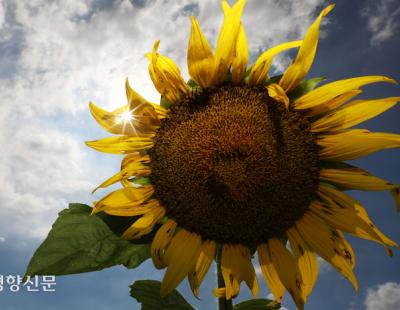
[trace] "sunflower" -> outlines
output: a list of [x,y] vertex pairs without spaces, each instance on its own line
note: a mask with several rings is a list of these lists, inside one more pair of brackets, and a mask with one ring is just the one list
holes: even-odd
[[[310,27],[303,40],[288,42],[275,46],[261,54],[252,66],[247,67],[249,58],[246,35],[240,19],[246,0],[239,0],[232,7],[222,0],[224,19],[214,53],[193,16],[187,57],[190,80],[186,84],[175,62],[158,52],[159,40],[155,43],[152,52],[147,54],[150,75],[156,89],[161,95],[161,105],[149,102],[134,91],[126,80],[128,104],[110,113],[90,103],[90,110],[99,125],[116,136],[88,142],[88,146],[105,153],[124,154],[120,171],[98,187],[103,188],[120,181],[124,187],[109,194],[94,204],[93,213],[104,212],[111,215],[138,218],[122,235],[122,239],[137,239],[157,228],[151,247],[152,260],[156,268],[167,268],[161,287],[161,296],[167,295],[187,276],[193,292],[197,297],[201,283],[214,260],[220,265],[222,286],[214,290],[215,296],[229,300],[239,295],[241,281],[245,282],[254,296],[258,294],[258,283],[251,257],[257,253],[263,277],[278,304],[287,289],[299,308],[303,308],[318,276],[317,254],[327,261],[358,289],[354,273],[355,255],[343,232],[381,243],[390,255],[397,244],[382,233],[371,221],[361,204],[342,191],[348,189],[372,191],[391,190],[399,207],[399,186],[374,176],[362,169],[344,162],[384,149],[400,147],[400,135],[351,128],[393,107],[400,97],[354,100],[364,85],[380,82],[396,83],[392,79],[382,76],[363,76],[331,82],[315,88],[320,79],[304,80],[312,64],[317,47],[321,20],[333,9],[334,4],[325,8]],[[278,53],[299,47],[297,56],[282,75],[270,78],[268,74],[273,59]]]

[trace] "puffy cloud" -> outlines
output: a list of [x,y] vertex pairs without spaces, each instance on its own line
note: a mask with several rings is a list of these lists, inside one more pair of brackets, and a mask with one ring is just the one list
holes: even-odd
[[[0,92],[2,96],[2,112],[0,116],[0,140],[1,146],[0,181],[2,185],[0,217],[6,238],[13,234],[24,236],[42,237],[48,230],[58,211],[64,207],[69,200],[90,200],[89,190],[118,164],[116,158],[97,157],[83,146],[83,140],[92,138],[87,121],[87,101],[92,100],[103,107],[111,109],[124,104],[124,77],[129,76],[132,86],[148,99],[155,101],[160,100],[148,75],[148,64],[144,54],[151,49],[155,39],[161,39],[160,51],[176,61],[187,78],[186,51],[190,27],[190,15],[196,15],[212,45],[216,42],[222,20],[222,14],[219,1],[209,0],[148,1],[58,0],[24,0],[18,1],[0,0]],[[269,1],[249,1],[243,19],[253,57],[262,50],[280,42],[300,38],[312,21],[322,0],[288,1]],[[278,58],[274,65],[281,67],[289,61],[284,58]],[[102,162],[101,172],[92,162]]]
[[368,289],[365,304],[367,310],[395,310],[400,309],[400,284],[393,282],[387,282],[387,283],[380,285],[373,289]]
[[399,25],[397,17],[400,12],[400,7],[397,6],[398,2],[395,0],[381,0],[377,1],[369,1],[367,6],[362,10],[362,15],[367,21],[367,25],[368,29],[371,33],[371,37],[370,41],[371,45],[376,46],[393,37],[399,30]]

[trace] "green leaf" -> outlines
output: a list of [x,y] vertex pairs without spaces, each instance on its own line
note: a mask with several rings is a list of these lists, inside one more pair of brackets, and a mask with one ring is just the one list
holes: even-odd
[[160,106],[166,109],[169,109],[172,105],[172,103],[164,98],[165,97],[161,97],[160,102]]
[[315,78],[312,78],[308,80],[302,82],[288,94],[288,96],[292,101],[297,99],[314,89],[319,83],[326,79],[325,77],[319,77]]
[[150,257],[150,244],[135,244],[121,239],[114,234],[106,224],[99,217],[90,215],[92,208],[83,204],[74,203],[69,205],[69,208],[61,211],[48,236],[35,252],[27,268],[26,275],[62,275],[80,273],[99,270],[116,265],[122,264],[128,268],[134,268]]
[[131,288],[130,295],[135,298],[138,302],[142,304],[141,310],[195,310],[182,296],[177,290],[175,290],[162,299],[160,296],[160,288],[161,284],[159,281],[151,280],[140,280],[131,285],[130,288]]
[[281,305],[274,302],[274,301],[267,299],[252,299],[254,300],[250,300],[242,302],[233,306],[233,310],[277,310],[281,308]]

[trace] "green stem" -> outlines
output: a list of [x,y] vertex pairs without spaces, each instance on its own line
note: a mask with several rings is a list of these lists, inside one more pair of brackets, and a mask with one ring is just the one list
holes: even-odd
[[[216,258],[217,268],[217,274],[218,288],[224,288],[225,286],[224,280],[222,274],[221,264],[222,250],[222,246],[218,245]],[[232,300],[233,299],[227,300],[223,297],[219,298],[218,299],[218,309],[221,310],[231,310],[233,309],[232,304]]]

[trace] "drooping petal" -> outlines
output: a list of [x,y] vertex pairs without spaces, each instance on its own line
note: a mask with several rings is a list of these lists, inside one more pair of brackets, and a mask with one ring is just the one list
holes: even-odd
[[213,241],[205,241],[202,245],[199,256],[193,268],[189,273],[188,277],[190,286],[195,296],[197,297],[199,293],[199,289],[201,284],[211,265],[214,259],[216,250],[216,243]]
[[145,186],[136,188],[132,187],[119,189],[110,193],[94,204],[92,215],[101,211],[108,213],[116,210],[128,209],[134,207],[142,205],[154,192],[154,188],[150,184]]
[[307,297],[311,292],[318,277],[318,264],[316,254],[309,248],[307,244],[302,238],[295,228],[292,228],[287,231],[287,235],[293,252],[297,260],[297,264],[303,281],[303,298],[306,302]]
[[165,296],[176,288],[179,284],[188,274],[195,264],[199,256],[201,248],[201,237],[182,228],[172,239],[171,243],[165,253],[163,259],[167,264],[168,266],[161,285],[160,293],[161,297]]
[[359,88],[362,86],[373,83],[382,82],[397,83],[394,80],[384,76],[363,76],[359,77],[341,80],[329,83],[317,88],[314,90],[295,100],[294,102],[296,109],[306,109],[313,108],[326,103],[339,96]]
[[154,45],[152,53],[147,54],[150,61],[149,68],[149,72],[155,87],[159,92],[163,96],[169,101],[176,104],[180,102],[180,94],[182,93],[186,95],[189,93],[188,87],[182,78],[180,71],[176,64],[172,60],[165,56],[159,54],[158,49],[160,41],[158,39]]
[[240,291],[240,283],[244,280],[252,293],[253,297],[257,296],[259,287],[254,268],[251,261],[251,254],[249,249],[245,246],[239,245],[224,244],[222,249],[221,268],[226,290],[226,299],[231,299],[237,296]]
[[202,88],[206,88],[211,86],[213,80],[214,70],[214,56],[212,52],[211,48],[207,40],[202,32],[198,23],[196,19],[192,15],[192,22],[191,35],[189,40],[188,51],[188,58],[187,60],[189,73],[193,80],[195,80]]
[[165,214],[165,209],[161,207],[155,207],[151,209],[140,218],[133,223],[123,234],[121,238],[125,240],[130,240],[139,238],[142,236],[151,232],[155,224],[163,218]]
[[311,131],[316,132],[344,129],[357,125],[382,113],[394,106],[398,102],[400,101],[400,97],[391,97],[387,98],[370,100],[357,100],[343,106],[315,121],[311,126]]
[[320,180],[324,181],[348,188],[349,189],[372,191],[390,190],[395,188],[399,186],[387,181],[371,175],[367,172],[359,168],[346,168],[336,169],[330,168],[328,169],[322,169],[320,173]]
[[268,95],[275,100],[284,104],[286,108],[289,108],[289,103],[290,103],[289,99],[286,94],[284,90],[281,88],[279,84],[276,84],[274,83],[267,86]]
[[114,136],[101,139],[100,140],[86,141],[86,145],[98,151],[106,153],[117,154],[127,154],[151,148],[153,145],[153,141],[152,137],[155,135],[147,135],[139,137],[129,136]]
[[229,11],[226,15],[223,23],[217,43],[215,54],[215,67],[213,83],[215,85],[222,83],[225,79],[229,69],[232,63],[239,33],[240,28],[241,24],[241,17],[243,9],[246,3],[246,0],[238,0]]
[[143,163],[150,163],[150,157],[147,155],[140,157],[136,160],[131,162],[127,165],[121,169],[121,171],[111,177],[94,189],[92,193],[96,191],[97,189],[101,188],[105,188],[115,183],[120,181],[125,180],[133,176],[148,176],[151,172],[151,168]]
[[168,247],[174,235],[177,225],[178,224],[174,221],[169,218],[157,232],[155,236],[151,245],[151,254],[153,263],[155,267],[159,269],[163,268],[167,265],[163,258]]
[[318,145],[322,147],[322,150],[320,150],[319,155],[322,160],[328,160],[343,161],[356,159],[373,153],[384,149],[400,147],[400,135],[396,134],[382,133],[374,133],[367,130],[354,129],[327,135],[319,135],[317,141]]
[[301,276],[296,260],[285,246],[279,239],[275,238],[268,239],[268,247],[272,262],[275,267],[280,280],[285,287],[291,295],[294,301],[299,309],[303,309],[305,302],[303,288],[303,284]]
[[319,203],[315,202],[310,205],[310,210],[322,218],[333,227],[335,227],[358,237],[377,242],[381,244],[385,247],[389,254],[393,254],[389,247],[396,247],[397,245],[394,241],[385,236],[372,222],[369,218],[367,213],[360,203],[345,194],[330,187],[321,185],[319,188],[319,196],[324,203]]
[[325,103],[316,106],[307,110],[306,113],[308,117],[312,117],[313,116],[331,111],[349,101],[353,98],[363,92],[359,89],[355,89],[350,91],[349,91],[342,94]]
[[285,287],[280,280],[276,270],[276,266],[273,263],[269,248],[267,244],[260,244],[257,249],[259,261],[262,273],[262,275],[270,290],[275,299],[276,302],[281,303],[282,299],[285,292]]
[[312,250],[318,253],[321,257],[327,261],[350,281],[356,290],[358,289],[358,284],[352,269],[354,257],[349,256],[350,253],[343,252],[343,242],[340,235],[338,235],[337,230],[333,229],[327,225],[327,223],[315,215],[308,211],[301,219],[296,222],[296,228],[298,232]]
[[260,56],[258,58],[252,68],[250,72],[249,77],[248,84],[252,86],[257,85],[262,85],[266,77],[272,63],[273,57],[280,53],[289,49],[299,47],[302,43],[301,39],[300,41],[295,41],[283,43],[273,47],[266,51]]
[[296,57],[294,61],[287,69],[283,75],[279,83],[282,88],[287,92],[288,92],[298,85],[301,80],[306,76],[313,62],[317,47],[318,44],[320,24],[323,17],[324,17],[333,9],[335,5],[331,4],[323,10],[315,21],[310,27],[306,34],[302,44]]

